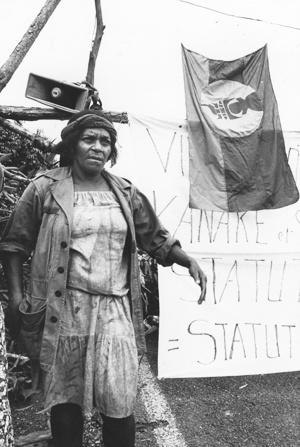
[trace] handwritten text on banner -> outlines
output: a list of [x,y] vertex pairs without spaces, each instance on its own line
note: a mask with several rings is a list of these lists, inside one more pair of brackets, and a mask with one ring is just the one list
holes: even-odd
[[[185,269],[177,266],[159,269],[160,302],[159,377],[195,377],[256,374],[300,370],[300,276],[300,203],[277,210],[239,213],[227,213],[189,209],[188,158],[188,142],[185,122],[171,122],[131,116],[130,122],[134,153],[140,178],[139,188],[148,196],[161,220],[171,233],[180,240],[184,249],[191,255],[196,258],[208,277],[208,291],[205,303],[198,305],[199,289]],[[285,138],[289,162],[296,181],[300,175],[299,136],[295,133],[286,133]]]

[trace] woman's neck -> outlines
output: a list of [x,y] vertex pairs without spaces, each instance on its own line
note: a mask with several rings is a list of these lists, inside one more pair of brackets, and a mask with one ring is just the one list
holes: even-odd
[[74,191],[110,191],[110,187],[107,181],[101,171],[99,174],[92,176],[91,174],[90,176],[77,171],[76,169],[73,169],[72,174],[74,186]]

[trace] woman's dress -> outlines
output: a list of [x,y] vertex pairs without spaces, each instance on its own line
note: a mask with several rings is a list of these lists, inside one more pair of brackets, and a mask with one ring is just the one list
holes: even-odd
[[121,418],[129,416],[133,411],[136,398],[138,361],[133,324],[132,325],[128,283],[129,253],[126,249],[127,231],[127,224],[115,195],[110,191],[74,192],[74,205],[67,290],[59,336],[58,348],[54,367],[52,373],[45,373],[45,408],[66,402],[79,404],[85,412],[90,412],[94,407],[107,416]]

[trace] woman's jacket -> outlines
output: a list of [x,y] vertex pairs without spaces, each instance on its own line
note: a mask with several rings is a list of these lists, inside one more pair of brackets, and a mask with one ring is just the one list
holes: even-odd
[[[44,173],[35,178],[28,186],[15,208],[5,229],[0,245],[0,254],[3,259],[6,252],[20,253],[26,261],[32,255],[31,266],[31,274],[25,299],[28,303],[31,312],[37,312],[47,303],[44,329],[39,359],[41,367],[50,373],[56,356],[58,339],[60,330],[61,318],[66,291],[68,270],[70,239],[73,211],[73,195],[74,191],[71,168],[65,167],[55,169]],[[126,249],[130,250],[130,292],[133,324],[135,329],[136,341],[139,354],[144,353],[145,345],[139,267],[137,253],[137,247],[146,252],[164,266],[169,265],[166,260],[168,254],[173,244],[179,244],[161,224],[147,198],[134,186],[128,181],[106,171],[102,172],[118,200],[128,225],[128,240],[126,244]]]

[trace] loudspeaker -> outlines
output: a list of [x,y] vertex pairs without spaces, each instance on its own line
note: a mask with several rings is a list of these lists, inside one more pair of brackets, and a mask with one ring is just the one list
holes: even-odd
[[48,106],[73,113],[85,109],[87,99],[89,95],[89,90],[85,87],[70,83],[59,81],[30,73],[25,95],[26,97],[37,101]]

